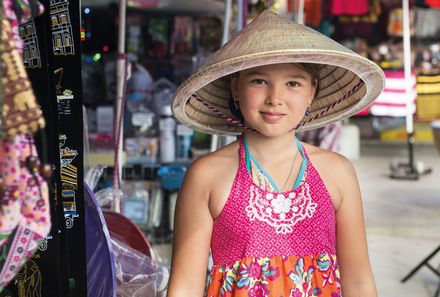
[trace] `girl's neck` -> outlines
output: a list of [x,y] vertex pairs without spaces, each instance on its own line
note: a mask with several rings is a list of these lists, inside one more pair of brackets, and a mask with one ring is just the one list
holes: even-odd
[[295,139],[295,132],[293,131],[277,137],[267,137],[263,135],[257,133],[251,132],[244,132],[247,141],[250,148],[251,154],[258,159],[261,160],[273,159],[278,157],[282,158],[287,155],[290,156],[296,150]]

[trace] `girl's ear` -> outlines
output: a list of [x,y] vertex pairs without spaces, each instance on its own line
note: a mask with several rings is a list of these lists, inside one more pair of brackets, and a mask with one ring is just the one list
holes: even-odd
[[234,74],[231,75],[230,85],[231,89],[231,93],[233,97],[233,100],[238,100],[239,96],[237,95],[239,94],[238,87],[239,79],[239,75],[234,73]]

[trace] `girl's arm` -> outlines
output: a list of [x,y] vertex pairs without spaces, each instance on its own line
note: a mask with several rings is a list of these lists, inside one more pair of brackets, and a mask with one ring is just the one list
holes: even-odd
[[338,187],[341,197],[340,203],[336,212],[337,238],[337,254],[340,266],[342,293],[344,297],[362,296],[363,297],[377,297],[375,284],[369,260],[364,221],[364,217],[359,184],[354,170],[350,162],[344,158],[340,158],[338,166],[339,170],[337,179],[340,183]]
[[177,200],[174,227],[173,253],[172,257],[171,274],[167,297],[203,297],[205,282],[206,277],[213,221],[208,205],[210,192],[208,185],[209,173],[207,166],[205,157],[198,160],[193,164],[187,172]]

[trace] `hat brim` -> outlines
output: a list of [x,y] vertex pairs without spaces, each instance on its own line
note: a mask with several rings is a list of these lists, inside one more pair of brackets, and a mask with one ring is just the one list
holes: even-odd
[[[175,93],[172,106],[175,117],[181,122],[194,129],[205,133],[223,135],[235,135],[243,133],[243,128],[219,116],[219,113],[236,120],[229,109],[228,100],[231,100],[229,79],[230,75],[239,71],[256,67],[267,65],[286,63],[310,63],[322,65],[319,76],[320,82],[319,96],[313,100],[311,107],[311,113],[307,118],[303,118],[298,126],[297,132],[318,128],[331,122],[338,121],[353,115],[366,108],[376,99],[383,90],[385,81],[383,71],[373,62],[354,53],[329,50],[296,49],[265,52],[236,57],[203,67],[183,83]],[[189,100],[194,95],[202,99],[206,104],[196,100]]]

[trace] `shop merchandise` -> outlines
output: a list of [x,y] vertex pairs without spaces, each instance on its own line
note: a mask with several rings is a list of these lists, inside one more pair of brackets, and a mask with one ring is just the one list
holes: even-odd
[[420,120],[434,120],[440,118],[440,69],[422,72],[417,75],[417,118]]
[[19,38],[17,34],[18,23],[28,21],[31,17],[42,13],[42,7],[37,1],[4,1],[0,9],[0,15],[1,37],[0,44],[2,80],[0,84],[0,105],[2,107],[1,120],[0,167],[1,186],[0,193],[1,198],[0,211],[0,247],[1,251],[0,264],[0,291],[9,283],[33,254],[42,239],[48,235],[51,226],[47,184],[42,176],[49,177],[51,173],[51,167],[41,166],[37,156],[32,134],[45,125],[41,110],[37,103],[21,58],[21,42],[15,42]]
[[189,160],[190,158],[190,152],[192,143],[192,139],[194,132],[193,130],[179,123],[177,124],[176,133],[176,155],[177,159],[182,160]]
[[417,96],[416,87],[416,78],[414,73],[411,77],[411,81],[409,82],[405,81],[404,71],[402,70],[395,71],[391,70],[386,70],[384,71],[386,79],[384,91],[379,95],[377,99],[370,108],[370,113],[375,116],[383,116],[402,117],[406,116],[407,110],[406,106],[408,97],[406,96],[405,86],[409,83],[411,86],[409,95],[411,104],[410,108],[412,113],[415,113],[416,107],[416,100]]
[[162,60],[166,58],[168,54],[170,45],[169,42],[169,35],[168,37],[169,30],[167,20],[163,18],[149,18],[148,28],[149,28],[148,32],[151,38],[152,42],[149,49],[148,54],[151,59],[157,59]]
[[[303,62],[321,64],[319,77],[320,83],[319,97],[313,100],[310,110],[311,114],[302,120],[297,128],[299,132],[323,126],[330,122],[337,121],[357,113],[371,104],[382,91],[384,84],[384,78],[382,70],[373,62],[358,55],[336,42],[309,28],[288,21],[266,10],[245,29],[234,37],[202,66],[199,70],[183,83],[175,93],[172,106],[174,114],[178,120],[193,129],[207,133],[229,135],[241,134],[245,129],[238,118],[233,115],[229,106],[232,99],[230,93],[230,75],[240,70],[265,65],[279,63],[294,63]],[[258,40],[254,35],[248,33],[253,30],[259,30]]]
[[330,2],[329,9],[331,14],[336,15],[363,15],[368,13],[369,11],[369,1],[367,0],[343,1],[345,0],[331,0]]
[[194,52],[193,43],[194,45],[193,39],[194,25],[192,20],[190,17],[180,16],[176,16],[174,20],[174,30],[171,42],[171,51],[173,55],[192,56]]
[[431,7],[435,8],[440,9],[440,1],[438,0],[425,0],[426,4],[430,6]]
[[[367,10],[364,14],[359,15],[351,14],[342,15],[338,17],[339,21],[342,23],[370,23],[375,24],[378,20],[378,18],[381,13],[381,5],[380,0],[370,0],[372,1],[367,1],[365,2],[369,2]],[[349,3],[349,2],[341,0],[342,5]]]
[[4,73],[2,83],[2,102],[3,106],[2,119],[2,127],[7,136],[14,136],[21,133],[32,133],[44,127],[44,121],[41,110],[37,103],[33,92],[17,46],[14,41],[10,24],[7,19],[1,19],[1,35],[0,49],[2,65],[1,72]]
[[124,194],[123,207],[123,214],[128,218],[137,224],[145,227],[149,219],[148,215],[147,215],[150,208],[150,199],[149,192],[143,184],[139,182],[134,182],[133,184],[129,183],[129,184],[125,183],[123,187]]
[[320,0],[306,0],[304,3],[304,8],[305,22],[306,24],[314,27],[318,27],[321,23],[322,15],[322,1]]
[[167,163],[174,162],[176,158],[176,145],[175,134],[176,124],[175,120],[172,116],[171,106],[163,106],[160,115],[159,125],[160,135],[160,159],[162,163]]
[[[402,8],[394,8],[396,9],[392,9],[389,13],[389,20],[387,28],[388,34],[391,36],[398,37],[402,37],[403,35],[403,12]],[[415,27],[414,22],[414,14],[415,16],[414,10],[410,10],[409,14],[410,20],[410,35],[414,35]]]
[[0,150],[0,175],[3,181],[3,185],[0,214],[0,247],[3,256],[0,260],[0,289],[6,286],[21,268],[27,259],[31,257],[38,246],[41,239],[47,236],[51,228],[47,184],[40,175],[38,171],[39,162],[36,156],[36,149],[30,135],[21,134],[14,137],[5,138],[2,142]]
[[434,38],[439,36],[440,32],[440,9],[433,9],[415,8],[415,36],[419,38]]
[[18,26],[25,23],[29,21],[36,16],[41,15],[44,11],[44,6],[36,0],[4,0],[3,2],[4,12],[6,19],[9,20],[12,30],[13,37],[17,46],[21,52],[22,44],[22,40],[19,35]]

